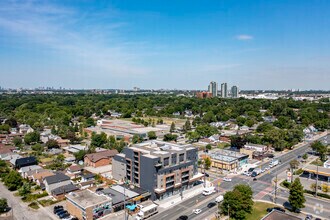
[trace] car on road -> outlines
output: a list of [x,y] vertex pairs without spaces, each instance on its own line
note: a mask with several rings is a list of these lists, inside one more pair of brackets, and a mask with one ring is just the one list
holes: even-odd
[[184,215],[183,215],[178,218],[176,219],[179,220],[188,220],[188,216]]
[[267,171],[271,168],[268,167],[265,167],[264,170]]
[[267,212],[270,212],[275,209],[276,210],[283,212],[285,212],[285,209],[284,209],[280,207],[274,207],[272,208],[267,208]]
[[194,213],[197,215],[201,213],[203,211],[200,209],[194,209],[193,212]]
[[227,177],[225,177],[224,176],[223,181],[230,182],[232,181],[232,179]]
[[214,207],[215,205],[216,207],[216,203],[215,202],[211,202],[209,203],[208,203],[207,207],[210,208]]
[[253,181],[257,181],[257,178],[253,178]]
[[312,220],[313,218],[313,216],[309,214],[308,214],[305,219],[306,220]]
[[283,203],[283,207],[288,210],[292,212],[299,213],[302,211],[300,209],[296,209],[294,210],[290,203],[287,201]]

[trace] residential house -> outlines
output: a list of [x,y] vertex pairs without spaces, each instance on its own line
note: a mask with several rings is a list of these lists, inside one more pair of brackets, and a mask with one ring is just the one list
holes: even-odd
[[31,157],[20,158],[15,160],[15,167],[16,169],[20,169],[20,168],[33,165],[37,165],[38,163],[35,157],[33,156],[29,156]]
[[19,133],[24,134],[30,133],[35,131],[34,130],[34,129],[30,127],[31,126],[26,124],[22,124],[20,125],[19,126]]
[[24,178],[28,178],[28,177],[30,173],[27,172],[32,171],[33,171],[42,169],[43,168],[38,165],[31,165],[29,166],[21,167],[18,171],[21,175]]
[[81,182],[94,181],[95,179],[95,177],[96,175],[92,173],[85,173],[87,174],[83,174],[81,177]]
[[44,170],[46,169],[39,171],[34,173],[33,175],[32,173],[31,180],[34,182],[43,189],[45,189],[45,186],[43,182],[43,179],[46,177],[55,175],[55,173],[54,172],[50,170]]
[[71,184],[61,186],[56,188],[51,191],[51,194],[54,198],[59,199],[64,199],[66,195],[66,194],[71,193],[80,189],[76,186],[70,183]]
[[49,195],[51,195],[53,190],[59,187],[71,184],[71,182],[70,177],[62,173],[58,172],[54,174],[56,175],[50,176],[48,176],[43,179],[43,183],[45,186],[45,188]]
[[71,179],[76,178],[81,174],[84,169],[82,166],[78,165],[71,165],[71,166],[67,168],[67,173],[65,173],[69,176],[70,176]]
[[108,151],[97,152],[99,153],[86,154],[84,158],[84,162],[86,166],[98,167],[108,165],[112,163],[112,158],[119,152],[116,150],[106,150]]

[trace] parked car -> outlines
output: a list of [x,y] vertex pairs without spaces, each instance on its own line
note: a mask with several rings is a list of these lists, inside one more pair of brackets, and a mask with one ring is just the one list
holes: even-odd
[[180,216],[177,220],[188,220],[188,216],[184,215]]
[[224,180],[222,181],[231,182],[232,180],[233,179],[226,177],[222,179]]
[[257,178],[253,178],[253,181],[257,181]]
[[76,217],[72,217],[74,218],[71,218],[71,220],[80,220]]
[[55,214],[59,212],[64,210],[63,207],[56,208],[54,207],[53,213]]
[[59,216],[65,213],[69,213],[65,210],[62,210],[58,212],[55,214]]
[[286,210],[280,207],[275,207],[271,208],[267,208],[267,212],[270,212],[274,209],[282,212],[286,212],[284,211]]
[[201,213],[203,211],[200,209],[195,209],[194,208],[193,213],[197,214],[196,215]]
[[287,209],[292,212],[299,213],[302,211],[299,209],[294,210],[290,203],[287,201],[283,203],[284,208]]
[[209,177],[209,174],[207,173],[202,173],[207,177]]
[[209,203],[208,203],[207,207],[210,208],[214,207],[215,205],[216,207],[216,203],[215,202],[211,202]]
[[99,189],[98,187],[95,191],[95,192],[99,192],[105,189],[101,187]]
[[70,214],[66,212],[67,213],[64,213],[60,215],[59,216],[60,219],[68,219],[70,216]]

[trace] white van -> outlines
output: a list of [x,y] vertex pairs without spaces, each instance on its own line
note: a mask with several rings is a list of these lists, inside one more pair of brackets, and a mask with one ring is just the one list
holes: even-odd
[[215,200],[215,202],[220,203],[224,200],[224,199],[223,195],[218,196]]
[[202,194],[206,196],[208,195],[212,195],[211,194],[216,192],[215,189],[215,187],[209,187],[204,189]]

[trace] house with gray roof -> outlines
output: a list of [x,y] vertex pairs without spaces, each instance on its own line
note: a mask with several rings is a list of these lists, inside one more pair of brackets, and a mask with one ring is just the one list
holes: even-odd
[[45,188],[49,195],[51,195],[53,190],[62,186],[68,185],[72,183],[71,182],[70,177],[62,173],[58,172],[56,174],[52,176],[48,176],[43,179],[43,182],[45,186]]

